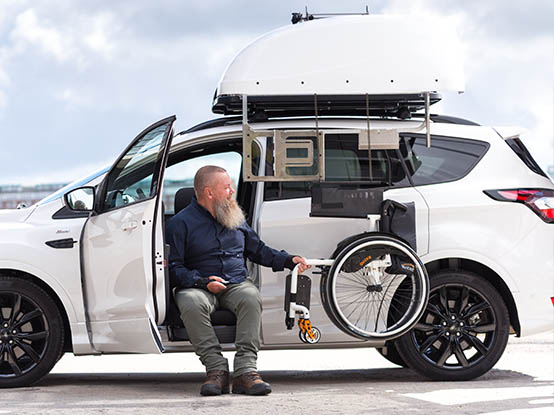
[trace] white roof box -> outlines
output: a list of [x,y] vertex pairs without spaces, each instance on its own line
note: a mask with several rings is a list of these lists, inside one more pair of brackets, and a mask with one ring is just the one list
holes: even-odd
[[216,96],[243,95],[254,96],[291,95],[296,96],[317,95],[350,95],[415,94],[427,91],[451,91],[462,92],[464,88],[461,48],[453,30],[442,20],[409,16],[366,15],[362,16],[345,16],[314,20],[284,27],[265,34],[240,51],[227,67],[219,83]]

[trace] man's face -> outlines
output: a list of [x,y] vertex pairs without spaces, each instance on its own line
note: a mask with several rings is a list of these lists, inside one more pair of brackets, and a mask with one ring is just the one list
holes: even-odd
[[235,192],[232,186],[232,182],[227,172],[215,173],[214,184],[210,188],[212,195],[213,200],[216,202],[220,202],[224,200],[231,200]]

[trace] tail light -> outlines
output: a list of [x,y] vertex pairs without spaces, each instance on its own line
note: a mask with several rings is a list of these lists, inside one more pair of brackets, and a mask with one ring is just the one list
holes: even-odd
[[548,223],[554,223],[554,190],[550,189],[508,189],[506,190],[485,190],[484,193],[495,200],[509,202],[522,203],[528,207],[540,217],[544,221]]

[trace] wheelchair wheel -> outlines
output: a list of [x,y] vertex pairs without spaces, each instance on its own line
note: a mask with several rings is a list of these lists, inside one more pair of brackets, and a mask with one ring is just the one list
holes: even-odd
[[424,311],[429,291],[429,281],[425,268],[415,252],[404,242],[391,236],[380,234],[370,234],[353,241],[341,250],[336,257],[335,262],[328,272],[322,275],[321,291],[324,307],[331,320],[345,333],[363,339],[375,339],[388,340],[401,336],[414,326]]

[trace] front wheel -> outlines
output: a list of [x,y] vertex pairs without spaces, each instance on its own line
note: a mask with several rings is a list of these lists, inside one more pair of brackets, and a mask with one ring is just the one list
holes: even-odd
[[62,353],[64,337],[63,321],[59,310],[54,302],[46,292],[36,285],[29,281],[0,275],[0,388],[28,386],[36,382],[48,373],[58,360]]
[[509,330],[509,315],[506,305],[497,290],[487,281],[475,274],[465,271],[444,270],[431,277],[431,290],[427,307],[423,315],[412,331],[395,341],[395,345],[404,361],[414,370],[426,377],[435,380],[470,380],[482,375],[494,366],[504,352],[508,340]]

